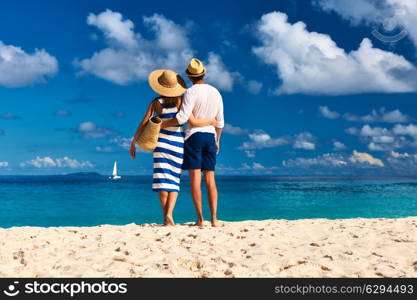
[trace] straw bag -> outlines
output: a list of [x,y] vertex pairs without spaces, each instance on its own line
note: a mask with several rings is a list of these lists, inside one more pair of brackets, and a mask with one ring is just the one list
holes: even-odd
[[[160,129],[162,121],[159,117],[153,116],[152,116],[147,123],[144,128],[142,132],[138,137],[135,142],[140,148],[146,151],[153,151],[157,146]],[[152,115],[154,114],[156,110],[155,107],[156,103],[154,106],[154,111]]]

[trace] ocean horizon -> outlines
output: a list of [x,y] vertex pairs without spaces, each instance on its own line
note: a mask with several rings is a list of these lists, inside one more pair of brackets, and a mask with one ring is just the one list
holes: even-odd
[[[218,212],[220,220],[231,221],[276,219],[286,219],[290,220],[314,218],[341,219],[352,218],[392,218],[417,216],[417,177],[333,176],[218,176],[219,204]],[[103,224],[122,225],[132,223],[140,224],[147,223],[161,223],[162,218],[158,195],[151,190],[151,175],[137,175],[123,176],[121,180],[111,180],[105,175],[72,174],[74,175],[24,175],[0,176],[0,198],[2,202],[2,209],[0,213],[0,227],[6,228],[16,226],[93,226]],[[174,213],[176,223],[191,222],[195,220],[195,212],[189,190],[188,178],[184,175],[180,193]],[[203,203],[206,220],[210,217],[205,193]]]

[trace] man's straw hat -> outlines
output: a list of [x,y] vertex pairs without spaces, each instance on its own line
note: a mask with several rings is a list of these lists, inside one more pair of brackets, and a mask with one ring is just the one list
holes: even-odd
[[149,84],[154,91],[159,94],[163,96],[170,97],[174,97],[182,95],[186,90],[186,85],[183,79],[175,72],[171,70],[162,69],[160,70],[155,70],[151,72],[148,78]]
[[200,60],[196,58],[192,58],[185,72],[186,72],[188,76],[193,77],[197,77],[201,76],[205,74],[205,69],[204,65]]

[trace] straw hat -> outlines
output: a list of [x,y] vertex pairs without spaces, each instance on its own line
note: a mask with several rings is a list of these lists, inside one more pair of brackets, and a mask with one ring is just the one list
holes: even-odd
[[204,65],[200,60],[196,58],[192,58],[185,72],[186,72],[188,76],[193,77],[197,77],[201,76],[205,74],[205,69]]
[[174,97],[182,95],[186,90],[186,85],[183,79],[175,72],[171,70],[162,69],[160,70],[155,70],[151,72],[148,78],[149,84],[154,91],[159,94],[163,96],[170,97]]

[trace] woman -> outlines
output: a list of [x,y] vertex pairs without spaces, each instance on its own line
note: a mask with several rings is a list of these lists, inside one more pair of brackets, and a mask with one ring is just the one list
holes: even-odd
[[[153,153],[153,160],[154,164],[153,175],[153,183],[152,187],[153,191],[158,192],[164,216],[164,225],[169,226],[175,225],[172,214],[177,199],[180,188],[180,180],[183,157],[184,131],[181,125],[161,129],[158,140],[157,146]],[[149,76],[149,83],[152,89],[160,95],[151,102],[144,117],[137,130],[130,146],[130,154],[133,159],[136,155],[136,148],[134,142],[141,133],[149,119],[155,114],[164,121],[175,117],[180,108],[182,101],[182,96],[186,89],[186,85],[183,79],[176,73],[170,70],[154,70]],[[205,120],[195,119],[192,114],[189,120],[191,126],[196,127],[212,125],[216,125],[216,120]]]

